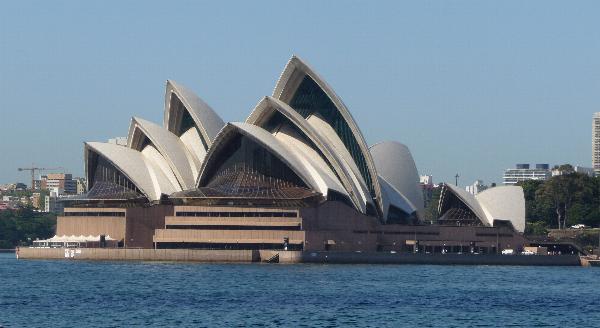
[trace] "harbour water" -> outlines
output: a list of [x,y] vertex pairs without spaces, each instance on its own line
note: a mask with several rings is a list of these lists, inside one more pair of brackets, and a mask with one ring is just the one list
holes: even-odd
[[0,326],[6,327],[146,327],[150,326],[227,327],[237,326],[276,327],[403,327],[600,327],[600,269],[573,267],[452,266],[406,265],[220,264],[140,262],[109,262],[16,260],[13,254],[0,253]]

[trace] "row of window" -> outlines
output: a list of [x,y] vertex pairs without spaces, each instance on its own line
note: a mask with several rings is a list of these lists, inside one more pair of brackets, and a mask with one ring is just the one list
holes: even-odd
[[438,232],[426,232],[404,231],[375,231],[359,230],[355,230],[352,232],[359,234],[365,234],[369,233],[372,234],[393,235],[429,235],[436,236],[441,234]]
[[176,212],[175,216],[192,217],[297,217],[297,212]]
[[300,225],[292,226],[256,226],[234,225],[166,225],[166,229],[171,229],[194,230],[271,230],[296,231],[301,230]]
[[511,234],[501,233],[495,234],[497,233],[476,233],[476,236],[487,237],[513,237],[513,235]]
[[112,217],[125,217],[125,212],[66,212],[65,211],[64,216],[93,216]]

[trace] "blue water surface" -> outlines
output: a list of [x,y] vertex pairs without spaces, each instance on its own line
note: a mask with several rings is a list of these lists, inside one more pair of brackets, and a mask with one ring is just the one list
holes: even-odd
[[600,327],[600,270],[596,268],[559,267],[379,265],[345,265],[221,264],[139,262],[109,262],[16,260],[13,254],[0,254],[0,326],[7,327],[230,327],[404,327]]

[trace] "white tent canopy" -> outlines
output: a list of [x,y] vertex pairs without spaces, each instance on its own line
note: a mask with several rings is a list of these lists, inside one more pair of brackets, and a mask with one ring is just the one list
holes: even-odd
[[[56,235],[51,238],[44,240],[36,240],[36,242],[100,242],[101,235],[93,236],[95,235],[90,235],[86,236],[82,235],[77,236],[73,235],[68,236],[66,235],[58,236]],[[106,235],[105,238],[106,241],[113,241],[116,239],[111,238],[110,235]]]

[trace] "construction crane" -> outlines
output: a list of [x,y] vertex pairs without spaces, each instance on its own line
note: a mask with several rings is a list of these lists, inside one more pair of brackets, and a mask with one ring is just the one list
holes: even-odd
[[25,171],[30,171],[31,173],[31,184],[30,186],[31,190],[35,190],[35,175],[36,171],[47,171],[56,170],[60,170],[64,169],[62,167],[54,168],[44,168],[36,167],[33,165],[30,167],[22,168],[18,168],[18,172]]

